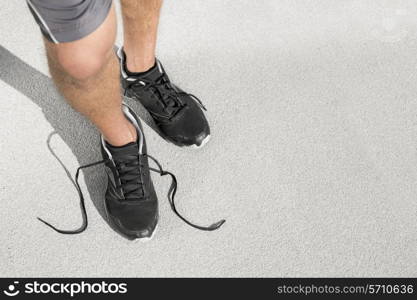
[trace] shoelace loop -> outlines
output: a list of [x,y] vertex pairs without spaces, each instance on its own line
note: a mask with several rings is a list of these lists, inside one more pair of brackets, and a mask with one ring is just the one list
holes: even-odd
[[197,229],[205,231],[212,231],[217,229],[221,227],[226,221],[223,219],[208,226],[202,226],[192,223],[180,214],[176,208],[175,203],[175,197],[177,190],[178,185],[177,180],[174,174],[169,171],[164,170],[159,162],[155,158],[148,154],[146,155],[157,165],[158,169],[152,168],[149,169],[161,175],[161,176],[170,175],[172,180],[171,185],[168,192],[168,200],[170,204],[171,208],[176,215],[187,224]]
[[[78,234],[84,232],[88,226],[88,218],[85,205],[85,201],[83,193],[79,184],[79,175],[81,170],[106,163],[110,159],[105,159],[78,167],[75,176],[75,182],[66,167],[52,149],[49,144],[52,134],[48,138],[47,144],[49,150],[58,161],[65,171],[76,188],[79,195],[81,212],[83,221],[82,225],[78,229],[72,230],[63,230],[58,228],[46,221],[38,217],[37,219],[57,232],[63,234]],[[149,169],[154,172],[158,173],[162,176],[170,175],[172,181],[167,196],[172,210],[177,216],[187,224],[197,229],[205,231],[211,231],[219,229],[226,221],[223,219],[208,226],[203,226],[197,225],[189,221],[178,212],[175,205],[175,196],[177,191],[178,183],[176,177],[172,172],[164,170],[159,162],[155,158],[148,154],[145,154],[157,165],[157,169],[150,167]]]

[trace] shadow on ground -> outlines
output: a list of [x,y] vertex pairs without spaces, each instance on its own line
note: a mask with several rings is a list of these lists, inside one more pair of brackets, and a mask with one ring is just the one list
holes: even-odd
[[[57,91],[51,79],[21,60],[12,53],[0,45],[0,79],[23,94],[40,107],[46,119],[54,129],[55,133],[58,134],[71,150],[77,159],[79,165],[82,165],[101,160],[99,145],[99,134],[95,127],[67,104],[63,98]],[[83,171],[86,185],[91,199],[94,205],[104,220],[108,223],[103,202],[106,185],[106,177],[102,166],[97,166]],[[124,101],[135,107],[138,114],[150,127],[155,128],[148,114],[137,104],[130,103],[128,99],[124,99]],[[76,190],[74,190],[74,198],[70,201],[77,200]],[[48,216],[41,216],[48,220]],[[61,224],[54,224],[59,228]]]

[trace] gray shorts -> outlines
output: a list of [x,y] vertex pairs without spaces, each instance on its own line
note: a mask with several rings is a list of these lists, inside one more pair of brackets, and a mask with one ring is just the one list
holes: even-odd
[[29,7],[44,36],[50,41],[56,43],[65,42],[69,42],[81,39],[94,31],[103,23],[109,12],[112,4],[112,0],[26,0]]

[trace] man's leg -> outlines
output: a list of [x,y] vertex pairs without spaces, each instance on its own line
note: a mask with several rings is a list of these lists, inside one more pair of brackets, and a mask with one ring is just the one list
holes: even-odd
[[134,127],[125,117],[122,111],[119,78],[119,65],[113,49],[116,32],[116,19],[113,7],[103,24],[93,33],[77,41],[66,43],[54,44],[45,40],[50,71],[53,79],[59,89],[73,108],[84,115],[94,123],[110,144],[117,146],[123,145],[136,140],[136,131]]
[[149,111],[159,129],[158,131],[163,138],[179,146],[202,147],[210,138],[210,128],[202,109],[205,109],[200,101],[194,96],[183,91],[172,83],[161,64],[155,57],[155,52],[159,19],[162,0],[121,0],[124,25],[124,47],[117,52],[121,61],[122,73],[122,84],[125,91],[125,95],[138,101]]
[[[140,121],[130,108],[122,104],[120,85],[120,67],[113,48],[116,34],[116,21],[114,7],[110,0],[67,0],[63,1],[49,0],[28,0],[28,4],[44,35],[50,72],[58,88],[73,108],[87,117],[102,132],[101,149],[108,177],[107,189],[104,199],[108,220],[112,227],[129,239],[150,238],[155,230],[158,219],[158,206],[157,197],[151,180],[145,139]],[[62,231],[44,222],[61,233],[78,233],[83,231],[87,223],[81,229],[73,231]]]
[[124,26],[124,48],[127,58],[127,69],[132,72],[143,72],[149,70],[155,63],[155,51],[159,19],[162,0],[121,0]]

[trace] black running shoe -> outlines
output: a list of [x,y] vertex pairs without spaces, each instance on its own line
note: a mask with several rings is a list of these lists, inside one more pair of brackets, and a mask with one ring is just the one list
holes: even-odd
[[130,239],[145,238],[151,238],[157,224],[158,218],[158,201],[150,175],[145,138],[141,124],[138,118],[133,111],[124,105],[123,110],[125,115],[132,123],[137,130],[138,140],[121,147],[114,147],[107,143],[102,136],[101,141],[101,148],[108,176],[108,183],[105,198],[105,205],[109,220],[111,224],[116,230]]
[[[138,118],[129,107],[123,104],[123,110],[126,116],[136,127],[139,141],[120,147],[113,147],[104,141],[101,136],[101,148],[103,156],[103,160],[78,167],[74,180],[65,166],[50,146],[50,136],[47,143],[48,148],[64,169],[76,187],[79,197],[83,222],[79,228],[74,230],[61,230],[43,219],[37,218],[42,222],[57,232],[63,234],[78,234],[87,230],[88,222],[84,196],[79,183],[79,177],[81,170],[93,167],[98,165],[105,164],[108,175],[108,183],[105,198],[105,206],[109,221],[112,227],[128,239],[150,239],[155,231],[158,219],[158,205],[157,198],[149,172],[152,171],[163,176],[169,175],[172,180],[167,197],[171,208],[176,215],[187,224],[197,229],[208,231],[218,230],[226,221],[221,220],[208,226],[197,225],[187,220],[177,209],[175,203],[175,197],[177,189],[177,180],[174,174],[163,169],[160,163],[153,157],[147,153],[146,144],[141,124]],[[153,161],[156,167],[148,167],[148,158]]]
[[203,111],[206,109],[198,98],[191,94],[186,93],[170,81],[160,62],[156,60],[155,66],[148,71],[139,75],[132,75],[126,71],[125,53],[121,47],[117,53],[120,60],[122,86],[124,90],[124,95],[135,100],[140,102],[148,111],[152,117],[162,137],[178,146],[190,146],[198,148],[203,146],[210,139],[210,130],[209,125]]

